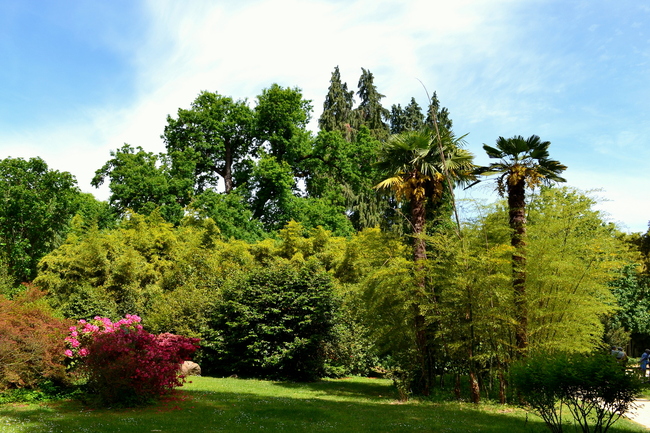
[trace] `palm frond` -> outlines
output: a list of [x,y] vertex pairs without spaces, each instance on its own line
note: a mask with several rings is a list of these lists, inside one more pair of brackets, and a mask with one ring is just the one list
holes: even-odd
[[395,176],[386,179],[378,183],[374,188],[377,189],[393,189],[398,185],[399,185],[405,182],[402,176]]

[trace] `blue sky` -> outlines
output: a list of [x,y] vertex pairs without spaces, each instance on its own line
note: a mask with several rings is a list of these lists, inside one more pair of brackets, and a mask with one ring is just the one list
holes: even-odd
[[[135,1],[0,1],[0,158],[41,156],[53,169],[69,171],[77,177],[80,188],[106,200],[109,190],[91,188],[90,179],[109,157],[109,152],[127,143],[156,152],[165,151],[161,138],[167,115],[189,106],[201,89],[250,100],[273,83],[300,87],[307,98],[313,100],[315,120],[319,117],[333,67],[338,65],[348,86],[354,90],[363,66],[372,72],[387,109],[394,103],[406,105],[413,96],[424,107],[428,100],[419,80],[449,108],[457,135],[468,133],[468,146],[481,164],[489,162],[482,149],[482,143],[493,144],[499,136],[536,135],[551,142],[550,155],[569,167],[565,175],[570,185],[585,190],[600,189],[593,195],[605,199],[598,207],[627,231],[645,231],[650,217],[650,85],[650,6],[638,1],[434,0],[315,0]],[[460,196],[492,200],[497,196],[486,185]]]

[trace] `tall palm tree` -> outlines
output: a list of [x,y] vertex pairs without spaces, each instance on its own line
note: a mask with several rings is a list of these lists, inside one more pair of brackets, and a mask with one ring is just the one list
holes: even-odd
[[509,211],[509,223],[512,230],[511,239],[511,244],[514,248],[512,259],[514,301],[517,324],[515,335],[517,347],[523,355],[528,345],[528,337],[527,333],[528,317],[525,297],[526,293],[526,197],[525,192],[527,187],[532,189],[539,185],[566,181],[560,175],[567,167],[555,160],[549,159],[548,149],[550,141],[541,141],[540,136],[533,135],[526,139],[519,135],[508,139],[500,137],[496,140],[496,148],[484,144],[483,147],[489,157],[500,160],[485,167],[478,168],[477,173],[487,176],[497,175],[497,190],[501,196],[507,195]]
[[[414,246],[413,255],[417,270],[422,271],[421,261],[426,259],[426,245],[423,236],[426,224],[427,206],[435,206],[440,204],[446,182],[452,186],[474,179],[473,155],[462,147],[464,137],[456,138],[450,130],[442,129],[439,140],[435,140],[432,132],[429,128],[416,131],[407,131],[390,137],[380,152],[378,167],[387,177],[376,186],[377,189],[389,189],[393,191],[397,200],[408,203],[410,208],[409,220],[414,237]],[[432,377],[433,365],[429,350],[425,319],[421,309],[420,299],[424,294],[424,278],[417,280],[417,289],[413,306],[415,338],[422,376],[421,383],[424,395],[428,394]]]

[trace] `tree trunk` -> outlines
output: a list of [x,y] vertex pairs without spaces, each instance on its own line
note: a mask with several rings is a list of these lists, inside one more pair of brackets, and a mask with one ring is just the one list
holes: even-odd
[[528,344],[528,336],[527,332],[528,318],[526,300],[526,240],[525,189],[525,180],[523,179],[515,184],[508,184],[509,221],[512,231],[511,244],[514,249],[512,257],[513,283],[514,301],[516,326],[515,336],[517,347],[521,356],[525,355]]
[[502,372],[501,367],[499,367],[499,371],[498,375],[499,379],[499,398],[500,404],[506,404],[506,383],[503,371]]
[[480,403],[480,390],[476,374],[473,370],[470,370],[469,376],[470,388],[471,398],[472,402],[476,404]]
[[414,262],[417,263],[418,261],[426,259],[426,245],[424,240],[422,237],[424,230],[426,213],[424,200],[413,199],[411,202],[411,223],[413,228],[414,240]]
[[233,161],[232,148],[230,145],[230,140],[225,141],[225,146],[224,177],[225,193],[228,194],[232,191],[233,187],[233,182],[232,169]]
[[416,342],[420,366],[422,373],[422,394],[429,395],[430,391],[432,372],[432,367],[428,353],[428,340],[426,332],[426,321],[420,310],[420,304],[419,299],[424,297],[425,287],[424,277],[422,274],[423,269],[418,263],[426,259],[426,245],[422,235],[424,230],[425,218],[426,213],[424,200],[415,199],[411,201],[411,223],[413,227],[414,239],[414,260],[417,276],[417,291],[416,298],[418,300],[414,306],[415,317],[414,318]]

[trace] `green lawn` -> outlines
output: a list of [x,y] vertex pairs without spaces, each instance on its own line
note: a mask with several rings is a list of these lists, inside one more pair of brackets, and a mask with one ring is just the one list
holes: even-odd
[[[208,432],[385,432],[408,432],[415,431],[438,432],[545,432],[546,428],[539,419],[518,409],[494,405],[482,405],[478,408],[466,403],[439,403],[416,401],[400,404],[396,402],[394,391],[388,380],[357,378],[324,381],[304,384],[251,380],[198,377],[157,406],[136,409],[102,410],[88,409],[78,402],[70,401],[38,404],[9,404],[0,406],[0,432],[107,432],[177,432],[181,433]],[[642,432],[646,430],[626,421],[619,421],[614,432]]]

